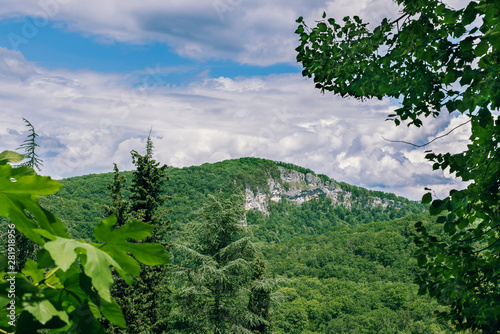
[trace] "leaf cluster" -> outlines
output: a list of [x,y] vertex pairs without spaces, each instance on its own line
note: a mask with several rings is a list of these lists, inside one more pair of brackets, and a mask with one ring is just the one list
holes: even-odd
[[431,193],[424,195],[423,202],[430,203],[430,214],[437,215],[447,212],[437,220],[449,238],[440,239],[427,232],[424,226],[419,225],[418,250],[416,255],[423,272],[417,278],[422,293],[427,292],[452,309],[444,316],[454,321],[459,329],[481,329],[489,333],[500,327],[500,314],[497,306],[499,299],[499,249],[499,193],[500,189],[499,152],[500,123],[498,113],[500,105],[500,3],[495,0],[470,1],[464,8],[455,9],[438,0],[398,0],[403,14],[396,20],[385,19],[372,30],[358,17],[346,17],[340,25],[334,19],[320,20],[314,28],[309,28],[300,17],[296,32],[300,37],[300,44],[297,48],[297,60],[304,65],[303,75],[314,79],[317,88],[344,96],[350,96],[360,99],[390,97],[402,103],[390,117],[398,125],[408,120],[408,125],[423,126],[422,118],[431,116],[435,117],[444,111],[465,114],[471,124],[470,143],[465,151],[457,154],[438,154],[427,152],[426,158],[434,164],[434,169],[445,170],[470,183],[466,190],[452,190],[447,198],[432,200]]
[[135,244],[128,241],[145,239],[153,230],[150,225],[137,221],[132,222],[119,229],[113,229],[117,217],[112,216],[96,224],[95,233],[96,243],[70,239],[62,222],[39,205],[38,196],[55,193],[61,186],[58,182],[38,175],[29,167],[13,167],[9,164],[22,160],[22,156],[13,152],[5,151],[0,154],[0,216],[10,217],[15,228],[41,247],[37,255],[37,262],[29,259],[22,272],[8,275],[15,275],[15,291],[14,295],[5,271],[11,272],[14,259],[6,260],[5,256],[1,256],[0,302],[2,307],[0,329],[11,332],[12,326],[7,321],[8,310],[5,306],[15,304],[16,320],[15,333],[32,333],[43,328],[48,329],[52,332],[72,332],[105,333],[96,319],[102,316],[118,326],[125,327],[125,322],[121,310],[111,297],[109,288],[113,282],[110,265],[130,284],[134,283],[133,276],[139,276],[139,262],[149,265],[165,264],[169,260],[162,245]]

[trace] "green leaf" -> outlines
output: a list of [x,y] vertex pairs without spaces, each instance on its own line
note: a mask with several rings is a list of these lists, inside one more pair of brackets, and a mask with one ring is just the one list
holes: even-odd
[[488,50],[489,49],[489,45],[487,41],[485,40],[481,40],[475,48],[474,51],[474,53],[476,57],[480,57],[484,55]]
[[437,215],[443,211],[443,201],[441,200],[434,200],[431,205],[429,209],[431,215]]
[[325,32],[327,29],[327,25],[323,22],[319,22],[317,26],[319,31],[321,32]]
[[422,204],[427,204],[431,202],[432,200],[432,194],[428,192],[429,193],[424,194],[422,198]]
[[493,48],[497,50],[499,50],[500,48],[500,30],[489,35],[489,41]]
[[478,5],[473,1],[471,1],[464,11],[462,18],[462,23],[465,25],[471,24],[475,19],[477,15],[476,5]]
[[126,328],[126,322],[121,309],[117,303],[113,301],[112,302],[108,302],[104,300],[101,300],[101,302],[99,306],[99,308],[104,317],[114,324],[122,328]]
[[61,320],[68,324],[69,324],[69,320],[67,312],[57,310],[50,302],[49,300],[39,298],[29,299],[30,296],[27,296],[28,300],[22,303],[24,309],[33,315],[41,324],[45,324],[54,317],[57,317]]
[[10,162],[11,163],[16,163],[22,161],[24,158],[24,156],[18,153],[10,151],[2,151],[4,152],[0,153],[0,165],[5,165]]
[[[52,194],[58,191],[61,186],[59,182],[53,180],[48,177],[44,177],[33,174],[29,175],[25,173],[20,175],[15,173],[16,169],[9,165],[0,165],[0,215],[5,217],[10,216],[17,229],[31,240],[43,246],[44,240],[33,230],[39,227],[54,235],[63,237],[67,237],[66,229],[64,225],[50,213],[39,206],[38,201],[38,196]],[[26,210],[37,219],[34,220],[28,217],[25,213]]]
[[22,271],[22,273],[31,277],[33,281],[34,284],[36,284],[43,280],[44,276],[44,269],[39,269],[38,267],[38,263],[37,263],[31,259],[27,259],[25,266]]
[[[130,239],[139,241],[150,235],[154,226],[138,221],[133,221],[124,225],[124,226],[115,230],[116,217],[113,215],[102,221],[95,227],[95,236],[96,240],[104,244],[99,248],[114,258],[124,270],[135,276],[139,276],[140,271],[140,267],[137,260],[147,265],[160,265],[168,263],[168,256],[165,252],[165,247],[159,244],[141,243],[134,243],[127,241]],[[128,255],[127,252],[131,252],[135,259]]]
[[[56,237],[56,240],[47,242],[44,247],[50,254],[56,265],[60,267],[62,271],[67,271],[77,258],[77,254],[86,254],[86,261],[82,261],[85,273],[91,278],[93,285],[101,297],[106,301],[111,302],[111,297],[109,289],[113,282],[111,271],[108,265],[113,265],[117,270],[123,272],[119,264],[109,255],[105,252],[92,245],[71,239]],[[124,248],[123,252],[128,251]]]

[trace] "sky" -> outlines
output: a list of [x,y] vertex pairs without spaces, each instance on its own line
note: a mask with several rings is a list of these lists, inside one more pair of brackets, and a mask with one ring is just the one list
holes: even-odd
[[[114,162],[122,170],[133,170],[130,150],[144,152],[146,139],[150,131],[155,147],[155,160],[173,167],[182,167],[250,156],[293,163],[327,175],[332,179],[417,200],[430,188],[440,197],[446,196],[451,189],[463,188],[464,184],[446,172],[432,170],[432,165],[424,159],[426,149],[441,152],[460,152],[466,148],[470,130],[465,126],[423,148],[387,141],[383,138],[422,144],[448,132],[465,120],[459,115],[445,115],[425,121],[422,128],[396,126],[385,118],[397,107],[397,101],[385,100],[360,101],[321,93],[310,79],[302,77],[300,65],[295,60],[298,43],[295,20],[302,15],[311,26],[326,11],[328,17],[340,19],[347,15],[357,15],[367,22],[377,23],[384,17],[397,18],[400,10],[391,0],[181,0],[129,0],[19,0],[2,3],[0,10],[0,151],[17,149],[29,132],[22,118],[31,121],[39,135],[39,156],[44,161],[41,173],[57,179],[87,174],[112,172]],[[463,0],[450,1],[451,5],[459,5]]]

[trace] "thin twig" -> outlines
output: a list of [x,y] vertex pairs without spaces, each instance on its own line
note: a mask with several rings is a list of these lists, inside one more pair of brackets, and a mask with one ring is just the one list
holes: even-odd
[[500,224],[498,224],[492,227],[488,230],[484,232],[477,236],[466,239],[460,240],[457,241],[461,242],[466,242],[474,240],[479,238],[494,230],[498,227],[500,227]]
[[394,140],[389,140],[382,136],[383,139],[390,142],[399,143],[403,143],[411,145],[415,147],[422,147],[426,146],[430,144],[436,140],[446,136],[458,128],[472,121],[470,120],[467,121],[455,127],[447,133],[443,135],[439,136],[424,144],[420,145],[414,144],[406,141]]
[[488,246],[480,250],[473,252],[473,254],[477,254],[482,252],[483,251],[488,249],[492,246],[499,242],[500,242],[500,239],[497,239],[497,240]]
[[406,13],[402,15],[397,19],[391,22],[391,24],[397,23],[402,19],[408,16],[410,16],[410,14],[408,13]]

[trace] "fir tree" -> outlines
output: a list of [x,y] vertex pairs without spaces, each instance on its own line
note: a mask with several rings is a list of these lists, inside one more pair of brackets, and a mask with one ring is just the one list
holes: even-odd
[[[133,173],[130,202],[126,201],[121,193],[125,186],[125,178],[119,174],[115,164],[115,171],[114,182],[110,185],[112,205],[104,209],[107,214],[115,214],[118,220],[116,227],[124,224],[130,219],[139,219],[152,225],[156,228],[143,242],[165,243],[165,233],[170,223],[162,218],[166,212],[160,212],[160,208],[169,197],[163,194],[163,186],[168,179],[166,175],[167,165],[161,165],[153,159],[153,144],[150,136],[148,136],[145,155],[141,155],[136,151],[131,152],[136,169]],[[126,331],[114,326],[108,326],[108,333],[162,333],[166,328],[170,307],[168,291],[164,284],[165,268],[160,266],[153,267],[141,265],[141,274],[134,286],[127,286],[123,280],[118,280],[113,287],[113,295],[122,309],[127,325]]]
[[117,217],[117,223],[115,224],[115,228],[118,228],[122,226],[129,220],[130,212],[130,203],[124,198],[123,193],[126,187],[126,180],[125,176],[121,175],[117,166],[115,162],[114,167],[114,174],[113,183],[108,184],[108,190],[110,190],[110,197],[111,205],[104,205],[104,212],[105,216],[109,216],[113,214]]
[[[35,130],[34,127],[27,119],[23,118],[24,121],[29,129],[29,133],[26,140],[17,148],[24,150],[24,162],[19,165],[19,167],[23,166],[35,169],[41,170],[42,160],[38,158],[38,156],[35,151],[39,145],[35,142],[38,135]],[[17,272],[20,272],[28,259],[36,259],[37,246],[23,234],[16,230],[16,248],[17,252],[16,263],[16,268]]]
[[163,186],[168,180],[166,173],[168,165],[161,165],[153,159],[153,151],[154,147],[150,135],[147,139],[145,155],[141,155],[135,150],[131,152],[133,162],[137,169],[133,172],[131,203],[131,211],[136,218],[149,223],[156,227],[156,231],[152,234],[147,242],[163,242],[162,237],[169,227],[169,221],[163,221],[163,215],[167,212],[159,212],[159,207],[164,204],[169,197],[163,193]]
[[248,305],[248,309],[253,313],[265,320],[250,326],[250,330],[254,333],[269,334],[271,333],[269,321],[270,316],[271,298],[272,289],[276,285],[274,280],[263,280],[265,271],[265,264],[263,260],[259,258],[257,258],[254,263],[254,269],[253,284],[251,291]]
[[[113,183],[108,183],[108,190],[110,190],[110,205],[104,205],[103,210],[105,216],[116,215],[117,221],[113,228],[118,228],[127,223],[130,219],[130,203],[124,198],[123,193],[126,187],[126,180],[125,176],[121,175],[115,162],[114,167],[114,172]],[[125,292],[128,286],[118,273],[113,269],[113,277],[114,283],[111,289],[111,293],[114,299],[123,310],[126,306],[128,301]],[[108,333],[126,333],[127,331],[112,324],[106,319],[100,318],[101,323]]]
[[36,143],[36,139],[39,135],[35,131],[34,127],[27,119],[23,118],[24,122],[25,122],[27,127],[29,127],[29,131],[28,138],[19,146],[18,150],[23,149],[24,151],[24,156],[26,161],[19,165],[21,166],[25,166],[41,171],[41,166],[43,166],[42,160],[38,158],[38,156],[35,151],[35,149],[40,146]]
[[233,197],[228,199],[214,197],[210,195],[208,204],[201,210],[201,220],[192,224],[192,229],[197,239],[195,244],[190,247],[181,244],[175,247],[186,256],[187,261],[182,265],[178,266],[175,273],[179,279],[180,286],[175,295],[175,299],[178,305],[176,315],[176,329],[182,331],[190,333],[206,333],[211,332],[215,334],[238,333],[251,333],[248,326],[255,326],[264,320],[256,314],[248,310],[248,294],[253,275],[253,260],[257,252],[256,245],[251,242],[249,237],[243,237],[244,228],[241,223],[244,216],[244,211],[241,199]]

